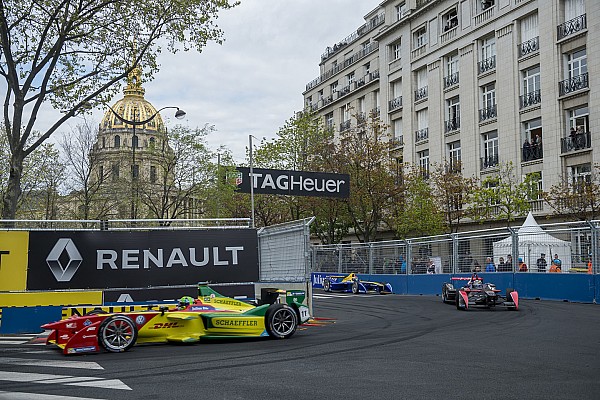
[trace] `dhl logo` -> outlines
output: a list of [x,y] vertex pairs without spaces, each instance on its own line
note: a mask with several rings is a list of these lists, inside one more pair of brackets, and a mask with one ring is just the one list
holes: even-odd
[[148,329],[162,329],[179,328],[183,327],[183,325],[179,325],[178,322],[168,322],[164,323],[156,323],[151,327]]

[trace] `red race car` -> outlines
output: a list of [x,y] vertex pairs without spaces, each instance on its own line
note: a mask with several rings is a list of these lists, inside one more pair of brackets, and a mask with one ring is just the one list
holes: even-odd
[[453,277],[452,281],[467,281],[466,285],[457,289],[453,283],[444,282],[442,286],[442,301],[454,303],[459,310],[467,310],[471,307],[477,307],[494,308],[497,306],[503,306],[510,310],[518,310],[519,306],[519,299],[518,292],[507,287],[505,296],[500,295],[500,290],[492,283],[484,283],[482,278],[475,272],[470,278],[464,277]]

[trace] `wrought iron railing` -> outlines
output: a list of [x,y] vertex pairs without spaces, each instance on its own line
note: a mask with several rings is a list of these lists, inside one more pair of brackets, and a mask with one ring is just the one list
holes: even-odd
[[521,96],[520,97],[520,109],[523,109],[531,106],[537,104],[541,103],[541,91],[539,90],[535,90],[537,91],[532,91]]
[[351,124],[351,120],[346,120],[340,124],[340,132],[350,129]]
[[562,39],[576,33],[581,31],[587,28],[587,23],[586,14],[584,14],[565,22],[557,27],[557,36],[558,40]]
[[419,101],[428,97],[428,86],[425,86],[415,90],[414,95],[415,93],[415,102],[418,101]]
[[459,72],[456,72],[444,77],[444,88],[448,88],[457,85],[459,82]]
[[482,74],[486,72],[494,70],[496,67],[496,57],[495,55],[479,62],[478,63],[478,68],[479,74]]
[[590,87],[589,86],[588,73],[585,73],[559,82],[559,94],[562,96],[572,92],[573,92]]
[[535,144],[532,144],[528,145],[523,145],[522,148],[522,162],[532,161],[537,160],[543,158],[543,147],[540,145]]
[[460,127],[460,118],[456,117],[449,120],[445,121],[445,133],[456,131],[461,128]]
[[498,165],[499,163],[498,155],[491,155],[493,156],[481,157],[481,170],[486,169],[494,167]]
[[401,96],[394,98],[395,99],[389,101],[389,111],[393,111],[402,107],[402,96]]
[[479,122],[480,122],[498,117],[497,116],[497,106],[495,103],[493,106],[479,110]]
[[582,132],[580,133],[574,133],[567,137],[561,138],[561,153],[564,153],[591,148],[591,136],[590,132]]
[[417,142],[429,139],[428,138],[428,128],[423,128],[416,131],[415,132],[415,138],[416,142]]
[[518,45],[519,55],[519,57],[522,57],[526,55],[534,53],[538,51],[539,51],[539,36],[534,38],[533,38],[526,41]]

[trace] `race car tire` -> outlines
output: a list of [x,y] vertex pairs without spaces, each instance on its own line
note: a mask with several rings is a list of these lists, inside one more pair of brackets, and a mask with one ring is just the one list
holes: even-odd
[[123,352],[129,350],[136,342],[138,334],[138,330],[134,322],[127,316],[117,314],[106,318],[101,324],[98,330],[98,341],[103,348],[110,352]]
[[298,315],[294,309],[286,304],[272,304],[267,310],[265,317],[265,325],[269,336],[279,339],[286,339],[292,336],[296,331],[298,324]]
[[325,292],[330,292],[331,290],[331,283],[329,279],[324,279],[323,284],[323,288]]
[[359,282],[358,280],[354,280],[352,283],[352,285],[351,289],[353,294],[359,294]]
[[[506,291],[506,301],[511,302],[513,302],[513,299],[511,293],[514,292],[514,289],[510,288],[507,288]],[[517,307],[509,307],[509,309],[513,310],[517,310]]]

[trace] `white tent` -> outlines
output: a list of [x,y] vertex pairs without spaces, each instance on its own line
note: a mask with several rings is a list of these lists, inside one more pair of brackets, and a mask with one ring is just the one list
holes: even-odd
[[[554,254],[558,254],[559,258],[562,263],[562,272],[567,272],[571,264],[571,242],[560,240],[545,232],[537,223],[530,211],[527,217],[523,224],[518,230],[518,254],[527,265],[530,272],[537,272],[537,267],[536,263],[541,254],[544,253],[548,265],[545,272],[548,272]],[[511,236],[493,243],[494,261],[497,265],[500,257],[506,258],[507,254],[512,254],[512,237]],[[517,268],[517,260],[513,260],[513,265]]]

